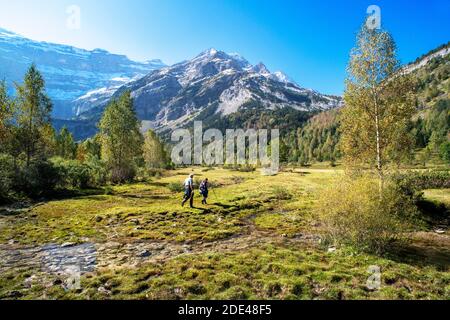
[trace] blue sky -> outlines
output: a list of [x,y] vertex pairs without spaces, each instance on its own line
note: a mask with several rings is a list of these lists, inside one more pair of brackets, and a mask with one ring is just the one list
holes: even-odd
[[[159,58],[165,62],[171,64],[193,57],[203,50],[212,47],[228,52],[238,52],[253,63],[264,62],[271,71],[282,70],[302,86],[331,94],[341,94],[344,87],[345,72],[349,51],[354,44],[355,35],[366,14],[367,7],[372,4],[378,5],[381,9],[383,27],[391,31],[398,46],[399,59],[405,63],[450,40],[450,1],[446,0],[387,0],[383,1],[369,0],[317,0],[311,1],[289,0],[76,0],[0,0],[0,26],[33,39],[72,45],[88,49],[101,48],[140,60]],[[81,10],[81,28],[76,31],[66,27],[67,14],[66,10],[69,5],[78,5]]]

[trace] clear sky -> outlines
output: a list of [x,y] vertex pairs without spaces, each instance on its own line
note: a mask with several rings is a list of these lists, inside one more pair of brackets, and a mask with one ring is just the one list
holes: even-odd
[[[228,52],[238,52],[252,63],[264,62],[271,71],[282,70],[302,86],[331,94],[342,94],[349,49],[354,45],[355,34],[365,17],[367,8],[371,4],[378,5],[381,9],[383,27],[391,31],[398,45],[400,60],[405,63],[450,40],[450,0],[309,0],[94,0],[0,0],[0,26],[33,39],[66,44],[88,49],[101,48],[116,53],[125,54],[133,59],[142,60],[159,58],[169,65],[193,57],[202,51],[211,47]],[[77,5],[81,10],[80,29],[67,28],[67,9],[70,5]]]

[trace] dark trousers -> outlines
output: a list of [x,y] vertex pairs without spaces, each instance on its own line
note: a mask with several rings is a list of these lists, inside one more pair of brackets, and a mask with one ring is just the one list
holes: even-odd
[[202,204],[207,204],[208,192],[207,190],[203,190],[202,189],[201,194],[203,197]]
[[193,207],[194,193],[190,188],[186,188],[185,191],[184,200],[183,198],[182,206],[184,206],[188,199],[190,201],[190,205],[191,209]]

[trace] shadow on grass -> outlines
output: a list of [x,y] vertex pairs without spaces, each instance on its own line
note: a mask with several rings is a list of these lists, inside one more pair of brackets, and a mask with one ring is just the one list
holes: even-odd
[[7,203],[0,207],[0,216],[12,216],[19,215],[27,211],[37,205],[51,201],[58,201],[70,199],[88,198],[99,200],[100,198],[99,196],[105,195],[105,190],[101,188],[95,188],[91,189],[75,189],[71,190],[67,189],[60,189],[52,191],[52,193],[46,194],[40,197],[33,198],[13,201]]
[[449,271],[450,265],[450,249],[445,245],[436,243],[433,245],[429,243],[420,241],[413,241],[415,242],[393,246],[388,253],[388,258],[397,262],[418,266],[432,266],[441,271]]
[[44,202],[59,200],[75,199],[83,197],[93,197],[98,196],[105,195],[105,188],[90,188],[88,189],[60,189],[56,190],[50,194],[49,194],[44,197],[35,200],[35,201]]
[[449,208],[444,204],[426,200],[420,200],[417,204],[419,210],[424,220],[427,224],[429,228],[429,232],[423,232],[417,233],[409,243],[397,244],[389,251],[389,258],[396,261],[421,266],[435,266],[438,270],[445,271],[449,270],[450,266],[450,242],[446,236],[439,235],[433,231],[437,229],[448,230],[450,212]]
[[429,227],[434,228],[432,227],[449,228],[450,208],[443,203],[439,203],[427,200],[420,200],[417,205],[422,216],[429,226]]
[[235,205],[231,205],[225,204],[219,202],[215,202],[210,204],[213,205],[220,207],[224,209],[229,209],[233,207],[237,207]]
[[213,210],[211,208],[199,207],[195,205],[193,205],[195,206],[189,209],[193,209],[201,211],[200,212],[200,214],[208,214],[213,213]]
[[159,182],[151,182],[147,184],[153,186],[158,187],[168,187],[169,183]]
[[137,199],[142,199],[161,200],[166,200],[171,198],[170,196],[166,195],[158,195],[140,194],[120,194],[116,195],[122,198]]

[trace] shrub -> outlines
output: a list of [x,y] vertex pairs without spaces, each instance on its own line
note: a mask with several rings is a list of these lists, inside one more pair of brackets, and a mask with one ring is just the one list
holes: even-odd
[[0,203],[6,202],[11,198],[14,184],[14,178],[15,174],[14,161],[13,157],[5,154],[0,154]]
[[114,191],[112,187],[110,186],[105,186],[104,190],[104,194],[107,195],[113,195],[114,193]]
[[235,175],[231,176],[230,180],[235,184],[239,184],[244,182],[245,180],[245,178],[240,176],[233,176]]
[[114,184],[119,184],[128,183],[133,181],[136,175],[136,169],[134,165],[129,165],[125,166],[121,166],[123,167],[118,166],[112,167],[110,169],[109,180]]
[[58,170],[52,163],[45,160],[33,160],[30,164],[19,169],[14,184],[14,189],[16,192],[23,193],[32,198],[36,198],[52,194],[61,178]]
[[391,243],[403,239],[402,235],[416,218],[417,209],[413,200],[410,196],[402,193],[397,185],[393,183],[387,183],[380,196],[377,180],[365,177],[352,180],[344,180],[328,188],[321,194],[317,205],[323,227],[323,232],[326,240],[337,244],[350,245],[360,250],[378,253],[383,253]]
[[290,200],[292,197],[291,193],[283,187],[279,186],[273,186],[272,188],[272,192],[274,196],[277,200]]
[[60,177],[59,186],[63,188],[84,188],[88,187],[89,179],[89,169],[87,166],[76,160],[67,160],[60,158],[55,158],[51,160],[59,172]]
[[179,183],[169,183],[167,186],[170,191],[176,193],[182,192],[184,191],[184,187],[183,184]]
[[224,167],[228,169],[240,172],[252,172],[256,171],[256,166],[247,164],[243,165],[229,165]]
[[103,162],[94,156],[89,156],[84,164],[77,160],[67,160],[60,158],[53,158],[52,161],[59,172],[60,176],[59,186],[62,188],[84,188],[101,186],[105,184],[107,179],[107,171]]
[[90,186],[95,187],[105,185],[108,179],[108,171],[104,162],[96,156],[94,155],[89,155],[86,160],[85,163],[86,165],[89,169],[90,180],[89,181]]
[[433,171],[425,171],[419,172],[419,171],[404,173],[398,173],[393,175],[391,179],[402,191],[402,192],[412,196],[418,192],[427,189],[443,189],[450,188],[450,173],[448,170],[444,171],[439,171],[435,170]]

